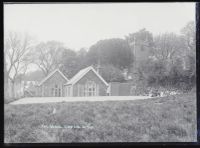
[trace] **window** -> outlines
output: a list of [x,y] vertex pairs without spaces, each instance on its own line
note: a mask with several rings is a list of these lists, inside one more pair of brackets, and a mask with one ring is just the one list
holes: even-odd
[[85,84],[84,91],[84,96],[96,96],[97,94],[97,86],[95,82],[93,81],[89,81]]
[[61,94],[61,88],[59,88],[58,95],[60,98]]
[[93,93],[92,88],[89,88],[88,92],[89,96],[94,96],[92,95]]
[[56,96],[57,98],[58,94],[58,86],[59,85],[55,84],[54,92],[54,96]]

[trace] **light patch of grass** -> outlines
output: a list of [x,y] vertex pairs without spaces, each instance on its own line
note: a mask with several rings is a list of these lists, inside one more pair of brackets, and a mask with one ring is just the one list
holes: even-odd
[[[125,101],[92,102],[72,102],[58,103],[17,105],[13,105],[5,104],[5,137],[4,139],[6,143],[22,143],[45,142],[51,143],[52,142],[105,142],[191,142],[196,141],[197,137],[196,136],[196,97],[195,93],[191,93],[187,94],[184,94],[167,97],[150,99],[145,100]],[[66,126],[75,125],[85,126],[89,125],[94,128],[77,128],[73,129],[67,128],[45,128],[41,125],[53,125],[62,127]],[[56,109],[56,113],[52,114],[54,108]]]

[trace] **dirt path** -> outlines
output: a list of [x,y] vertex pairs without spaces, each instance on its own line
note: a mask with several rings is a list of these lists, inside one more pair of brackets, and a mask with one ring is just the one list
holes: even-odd
[[146,96],[99,96],[97,97],[37,97],[23,98],[16,101],[10,103],[11,105],[24,104],[42,103],[46,103],[59,102],[72,102],[89,101],[117,101],[130,100],[134,100],[147,99],[152,97]]

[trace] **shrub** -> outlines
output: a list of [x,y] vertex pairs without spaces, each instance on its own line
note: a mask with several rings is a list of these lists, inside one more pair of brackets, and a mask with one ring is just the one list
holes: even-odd
[[8,97],[4,97],[4,104],[8,104],[19,99],[21,98],[14,98]]
[[104,65],[101,70],[100,73],[104,79],[108,82],[123,82],[124,80],[123,72],[119,69],[118,68],[113,66],[114,65]]

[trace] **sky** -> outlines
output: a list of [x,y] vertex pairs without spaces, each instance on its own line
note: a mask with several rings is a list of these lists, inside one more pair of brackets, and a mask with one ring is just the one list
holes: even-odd
[[55,40],[63,43],[67,47],[77,51],[82,48],[88,48],[100,40],[111,38],[123,38],[130,33],[133,33],[143,28],[144,28],[156,35],[167,32],[180,33],[180,29],[184,27],[186,23],[195,19],[195,3],[116,3],[102,3],[85,3],[79,4],[68,3],[64,4],[4,4],[4,32],[13,31],[30,34],[37,42]]

